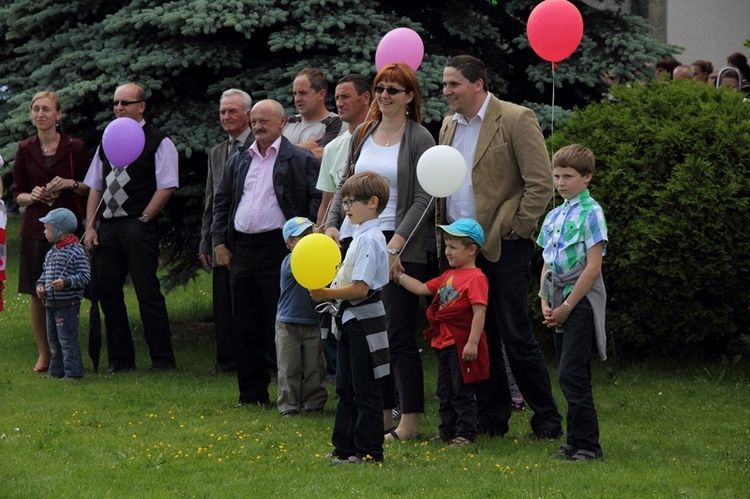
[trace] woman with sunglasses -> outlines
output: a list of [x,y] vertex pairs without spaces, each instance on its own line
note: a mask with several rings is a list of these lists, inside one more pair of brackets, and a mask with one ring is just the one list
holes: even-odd
[[[384,66],[375,77],[373,87],[375,97],[367,121],[354,131],[350,148],[349,175],[365,171],[373,171],[386,177],[390,184],[390,199],[379,220],[387,241],[391,282],[383,289],[382,300],[385,306],[391,365],[391,375],[384,379],[383,388],[385,440],[416,438],[419,433],[419,414],[424,411],[424,393],[422,363],[416,341],[416,332],[419,298],[397,285],[397,276],[404,272],[421,280],[427,277],[427,263],[428,241],[434,246],[434,237],[430,237],[432,208],[429,196],[420,185],[416,177],[417,162],[424,152],[435,145],[433,137],[421,123],[422,93],[417,76],[407,64],[398,63]],[[339,209],[331,209],[326,226],[326,233],[336,240],[346,241],[352,234],[351,227]],[[402,415],[398,427],[394,429],[392,411],[397,405],[397,393]],[[333,207],[341,207],[340,185],[332,202]]]
[[[83,215],[77,208],[74,195],[80,196],[79,202],[83,208],[89,188],[82,182],[90,162],[83,141],[71,138],[59,131],[58,124],[63,114],[59,97],[53,92],[43,91],[33,96],[30,106],[30,116],[37,131],[35,135],[19,143],[13,169],[13,195],[17,204],[25,209],[20,229],[21,242],[19,274],[19,293],[30,295],[30,312],[32,327],[38,349],[38,359],[33,369],[36,373],[48,371],[50,355],[46,332],[46,313],[42,300],[36,296],[35,282],[41,275],[45,256],[50,247],[44,236],[44,226],[39,220],[51,210],[62,207]],[[76,235],[83,234],[80,225]]]

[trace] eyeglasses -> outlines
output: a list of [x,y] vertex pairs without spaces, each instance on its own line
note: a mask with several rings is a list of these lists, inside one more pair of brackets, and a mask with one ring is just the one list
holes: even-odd
[[363,202],[368,201],[368,199],[364,198],[345,198],[343,199],[342,200],[342,206],[346,208],[351,208],[354,203],[358,201]]
[[380,86],[376,86],[374,89],[375,93],[379,95],[383,93],[384,91],[388,93],[389,95],[393,96],[398,94],[407,92],[408,91],[404,89],[400,89],[392,87],[388,87],[388,88]]
[[132,101],[124,100],[117,100],[113,102],[113,106],[116,107],[120,105],[124,106],[125,107],[134,104],[143,102],[145,101],[139,100]]

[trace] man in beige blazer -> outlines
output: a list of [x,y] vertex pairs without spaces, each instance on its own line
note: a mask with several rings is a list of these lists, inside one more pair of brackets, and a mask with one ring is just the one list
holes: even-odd
[[488,92],[487,78],[483,63],[472,56],[462,55],[447,59],[443,75],[443,92],[454,116],[445,118],[440,134],[440,144],[451,145],[462,153],[467,163],[467,175],[463,185],[451,196],[438,202],[436,212],[437,224],[450,223],[459,218],[476,219],[484,229],[486,240],[476,264],[488,278],[490,284],[485,328],[490,354],[490,379],[476,388],[479,430],[490,435],[506,434],[511,413],[511,399],[502,351],[504,342],[513,374],[527,404],[534,412],[531,422],[532,438],[556,439],[562,436],[561,417],[551,391],[551,385],[544,357],[532,333],[529,317],[528,298],[533,239],[538,220],[544,213],[551,198],[553,187],[551,168],[543,136],[535,115],[530,109],[499,100]]
[[221,126],[228,135],[228,138],[211,149],[208,160],[208,167],[199,251],[199,258],[206,269],[212,272],[213,309],[217,348],[215,365],[210,374],[235,371],[236,361],[234,354],[232,308],[228,268],[218,265],[215,258],[210,231],[213,218],[213,202],[215,190],[218,185],[226,163],[230,156],[238,150],[242,151],[253,142],[254,138],[249,125],[252,100],[247,92],[236,89],[229,89],[222,94],[220,101],[219,115]]

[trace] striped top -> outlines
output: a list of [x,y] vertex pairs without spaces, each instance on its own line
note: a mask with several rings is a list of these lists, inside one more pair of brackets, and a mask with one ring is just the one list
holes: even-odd
[[[84,290],[90,279],[90,272],[89,263],[82,245],[77,243],[72,243],[58,249],[56,245],[51,248],[45,258],[42,274],[37,282],[37,286],[43,286],[46,292],[45,301],[45,307],[68,306],[81,300]],[[57,292],[51,288],[51,283],[55,280],[63,278],[65,288]]]

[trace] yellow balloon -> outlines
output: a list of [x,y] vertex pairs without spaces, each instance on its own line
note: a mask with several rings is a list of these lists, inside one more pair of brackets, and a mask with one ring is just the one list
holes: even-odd
[[292,252],[290,265],[293,276],[300,285],[308,289],[320,289],[329,284],[334,278],[341,263],[341,252],[333,239],[323,234],[316,233],[304,237],[298,241]]

